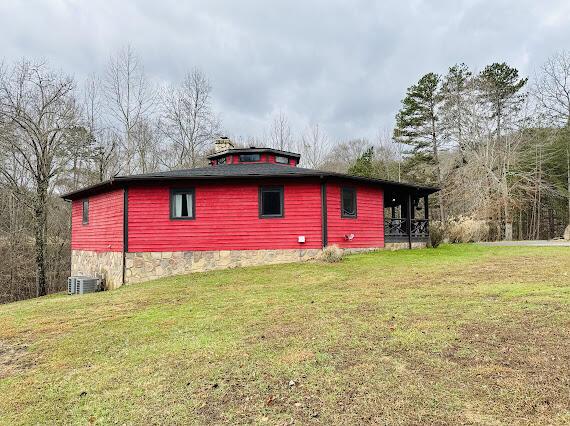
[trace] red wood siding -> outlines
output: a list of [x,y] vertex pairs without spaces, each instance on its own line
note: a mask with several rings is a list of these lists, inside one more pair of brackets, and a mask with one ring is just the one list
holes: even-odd
[[123,247],[123,206],[124,194],[122,189],[120,189],[89,197],[89,223],[84,225],[82,222],[82,199],[72,201],[72,234],[71,247],[75,250],[89,250],[102,252],[109,251],[122,251]]
[[[383,190],[378,187],[360,185],[346,184],[347,187],[355,188],[357,193],[357,218],[341,218],[341,188],[343,184],[330,182],[327,186],[327,199],[328,245],[335,244],[343,248],[384,247],[384,223]],[[353,240],[349,241],[344,236],[354,234]]]
[[[129,237],[129,251],[135,252],[148,251],[189,251],[220,250],[275,249],[318,248],[322,247],[321,232],[321,209],[320,182],[281,182],[277,181],[265,182],[206,183],[186,184],[158,187],[160,186],[133,187],[129,189],[128,223]],[[258,193],[260,185],[284,185],[284,218],[259,219]],[[196,206],[194,220],[171,220],[169,212],[170,188],[194,187]],[[297,239],[300,235],[305,235],[306,243],[299,243]]]

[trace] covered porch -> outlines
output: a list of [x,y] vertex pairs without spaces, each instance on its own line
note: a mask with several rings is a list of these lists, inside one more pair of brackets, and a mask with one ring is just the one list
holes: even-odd
[[384,229],[385,243],[407,243],[410,249],[413,243],[427,243],[429,240],[429,194],[433,192],[425,188],[401,187],[392,187],[385,190],[384,199]]

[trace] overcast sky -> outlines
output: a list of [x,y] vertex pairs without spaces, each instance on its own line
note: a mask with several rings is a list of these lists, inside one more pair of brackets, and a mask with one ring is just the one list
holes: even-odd
[[111,54],[130,43],[143,60],[146,72],[157,81],[179,81],[187,70],[198,67],[208,75],[213,86],[213,96],[227,133],[234,136],[261,135],[277,112],[282,111],[289,117],[295,133],[299,134],[308,123],[319,123],[333,139],[360,137],[374,138],[379,131],[391,128],[405,89],[427,71],[444,73],[451,64],[464,62],[476,70],[494,61],[504,61],[519,68],[523,75],[530,75],[549,55],[570,45],[570,0],[508,0],[377,1],[294,0],[284,1],[263,0],[189,1],[159,0],[132,1],[121,0],[0,0],[0,56],[9,61],[23,57],[45,58],[53,67],[74,75],[79,82],[92,72],[101,72]]

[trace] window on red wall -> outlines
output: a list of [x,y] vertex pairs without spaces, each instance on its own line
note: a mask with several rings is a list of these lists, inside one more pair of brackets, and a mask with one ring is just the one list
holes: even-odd
[[277,155],[276,157],[275,155],[275,162],[281,164],[287,164],[289,163],[289,159],[287,157],[283,156],[281,156]]
[[342,187],[341,190],[341,217],[346,218],[357,218],[357,204],[356,191],[354,188],[350,188]]
[[195,213],[194,209],[195,203],[195,194],[193,189],[171,189],[170,211],[170,215],[171,219],[195,219]]
[[280,186],[276,187],[260,187],[259,194],[259,216],[262,218],[274,218],[283,217],[284,213],[284,200],[283,187]]
[[88,199],[84,199],[82,202],[82,223],[84,224],[88,224],[89,220],[89,201]]

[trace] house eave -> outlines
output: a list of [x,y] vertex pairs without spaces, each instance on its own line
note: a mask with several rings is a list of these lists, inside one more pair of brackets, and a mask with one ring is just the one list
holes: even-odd
[[244,180],[265,178],[270,179],[296,179],[303,178],[307,179],[336,180],[334,179],[366,183],[396,189],[405,190],[413,190],[421,195],[428,195],[441,190],[437,187],[420,185],[365,177],[355,176],[332,172],[326,172],[315,170],[314,173],[296,173],[286,174],[264,173],[241,175],[211,175],[179,176],[139,176],[135,175],[129,176],[118,176],[106,181],[64,194],[60,197],[68,201],[86,197],[87,196],[117,188],[121,188],[132,184],[165,182],[196,181],[213,180],[217,181],[228,180]]

